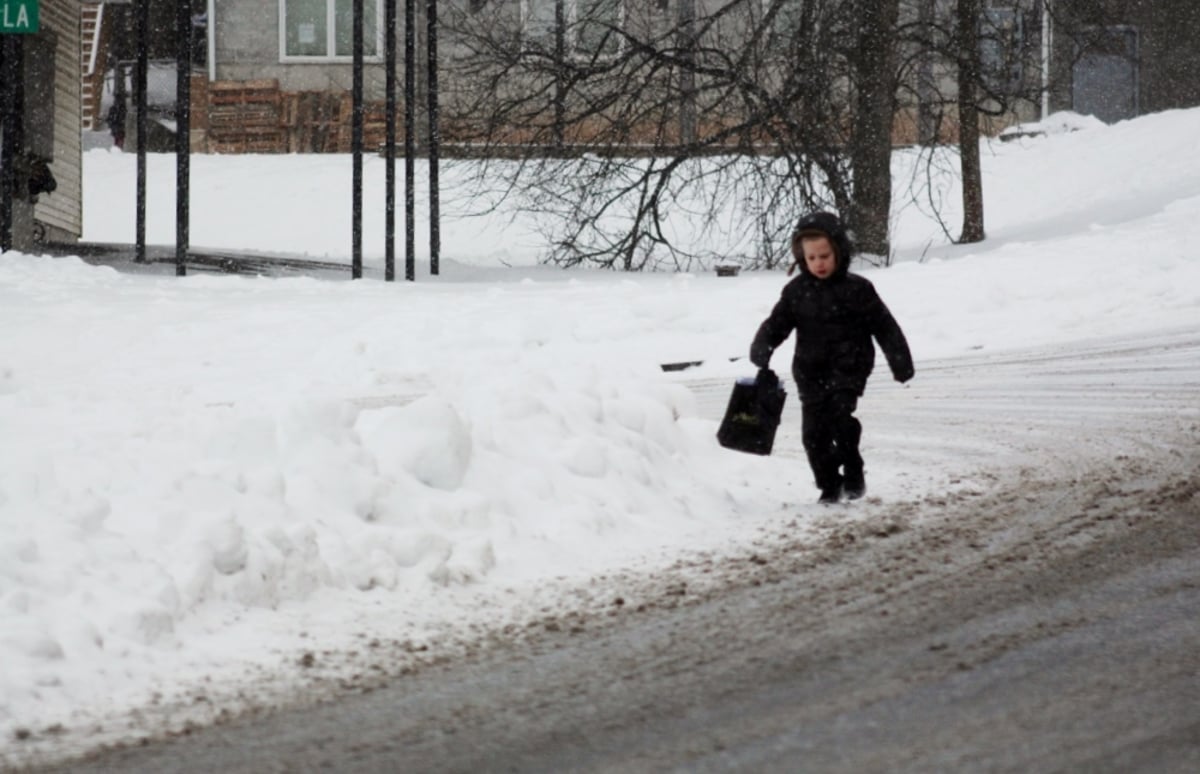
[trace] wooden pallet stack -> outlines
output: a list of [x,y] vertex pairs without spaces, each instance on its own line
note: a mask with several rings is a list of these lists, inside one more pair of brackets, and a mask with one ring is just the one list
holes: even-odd
[[282,96],[276,79],[260,79],[243,81],[215,81],[208,85],[208,150],[215,153],[282,153],[288,150],[287,133],[283,125]]
[[[214,81],[207,86],[207,151],[217,153],[347,153],[351,151],[352,125],[352,97],[341,91],[282,92],[276,79],[242,81]],[[372,153],[384,145],[386,131],[386,107],[384,102],[369,102],[364,105],[363,148]],[[201,126],[201,116],[193,109],[193,128]]]
[[341,119],[340,110],[341,96],[338,92],[307,91],[284,93],[283,98],[282,120],[287,132],[287,151],[299,153],[323,153],[336,151]]
[[[381,148],[386,141],[386,102],[365,102],[364,107],[363,150],[371,151]],[[353,102],[350,94],[341,93],[339,104],[339,122],[336,148],[329,149],[348,154],[352,149],[352,112]],[[397,136],[403,138],[402,118],[397,121]]]

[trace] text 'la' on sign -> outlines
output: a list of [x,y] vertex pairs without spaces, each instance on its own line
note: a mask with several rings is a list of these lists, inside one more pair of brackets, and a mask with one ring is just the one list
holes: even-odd
[[0,34],[27,34],[39,32],[39,9],[38,0],[0,0]]

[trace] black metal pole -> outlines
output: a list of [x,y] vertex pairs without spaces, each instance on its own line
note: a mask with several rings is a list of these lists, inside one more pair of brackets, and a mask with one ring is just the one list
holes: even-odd
[[553,138],[556,150],[561,152],[564,143],[565,125],[566,79],[565,70],[566,42],[565,35],[566,17],[565,0],[555,0],[555,58],[554,62],[555,76],[554,111]]
[[396,186],[395,163],[396,139],[396,74],[397,52],[396,40],[397,0],[385,0],[385,95],[386,107],[385,184],[385,280],[390,282],[395,280],[395,192]]
[[178,0],[176,17],[176,171],[177,183],[176,206],[176,241],[175,254],[176,276],[185,276],[189,241],[190,165],[190,86],[191,64],[191,3],[185,0]]
[[146,263],[146,213],[147,139],[148,126],[147,111],[148,51],[148,20],[149,0],[139,0],[136,9],[136,45],[135,92],[137,170],[136,177],[136,213],[135,262]]
[[427,0],[427,35],[428,89],[427,93],[429,130],[428,146],[429,162],[430,274],[439,275],[440,237],[439,153],[440,145],[437,39],[438,29],[437,0]]
[[414,179],[415,131],[415,25],[415,0],[405,0],[405,182],[405,238],[406,260],[406,280],[415,280],[415,244],[414,221],[415,198]]
[[352,173],[352,279],[359,279],[362,275],[362,216],[363,160],[362,156],[364,111],[364,86],[363,82],[364,56],[364,0],[353,0],[353,69],[352,92],[352,156],[353,160]]
[[13,245],[13,199],[16,193],[15,161],[19,150],[22,116],[19,91],[23,42],[18,35],[0,35],[0,134],[2,138],[0,145],[0,252],[11,250]]

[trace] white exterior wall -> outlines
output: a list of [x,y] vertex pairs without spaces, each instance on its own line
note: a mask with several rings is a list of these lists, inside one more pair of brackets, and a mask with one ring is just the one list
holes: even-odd
[[[40,0],[40,31],[31,38],[53,34],[55,45],[53,85],[40,85],[36,90],[27,91],[27,115],[30,111],[28,101],[38,96],[51,99],[52,138],[27,136],[27,144],[36,149],[41,145],[53,151],[51,169],[58,186],[52,194],[42,194],[34,208],[34,218],[47,227],[47,236],[57,241],[75,241],[82,233],[81,82],[80,71],[80,2],[76,0]],[[46,131],[46,127],[27,127],[27,135]]]

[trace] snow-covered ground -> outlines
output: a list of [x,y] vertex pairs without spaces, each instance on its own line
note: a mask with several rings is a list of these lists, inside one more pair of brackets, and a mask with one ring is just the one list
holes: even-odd
[[[0,258],[0,648],[0,763],[62,738],[80,744],[119,737],[150,715],[177,726],[253,699],[249,680],[298,687],[321,656],[399,642],[407,653],[431,652],[472,630],[532,619],[600,574],[665,565],[682,552],[736,544],[766,527],[818,517],[807,472],[793,460],[742,456],[716,446],[714,417],[686,384],[749,373],[741,356],[786,279],[782,273],[630,276],[539,267],[532,223],[459,218],[450,212],[443,224],[443,274],[433,279],[423,265],[416,283],[126,274],[82,262],[9,253]],[[1149,116],[1109,127],[1063,120],[1079,130],[984,145],[988,242],[960,247],[947,244],[940,227],[917,207],[902,207],[908,178],[897,175],[896,266],[866,272],[907,332],[918,365],[909,388],[880,390],[887,368],[879,369],[863,403],[871,417],[863,444],[873,496],[910,499],[957,461],[932,458],[918,477],[871,453],[872,433],[888,434],[887,415],[922,397],[921,364],[1011,351],[1158,335],[1200,325],[1200,159],[1193,151],[1200,109]],[[345,258],[349,249],[349,159],[335,156],[194,157],[192,244]],[[85,156],[85,239],[132,241],[134,156],[101,150]],[[149,241],[173,239],[173,159],[151,158]],[[377,265],[382,258],[382,161],[368,159],[367,257]],[[704,367],[665,374],[659,364],[699,360]],[[787,343],[773,365],[787,372]],[[900,152],[899,173],[914,162]]]

